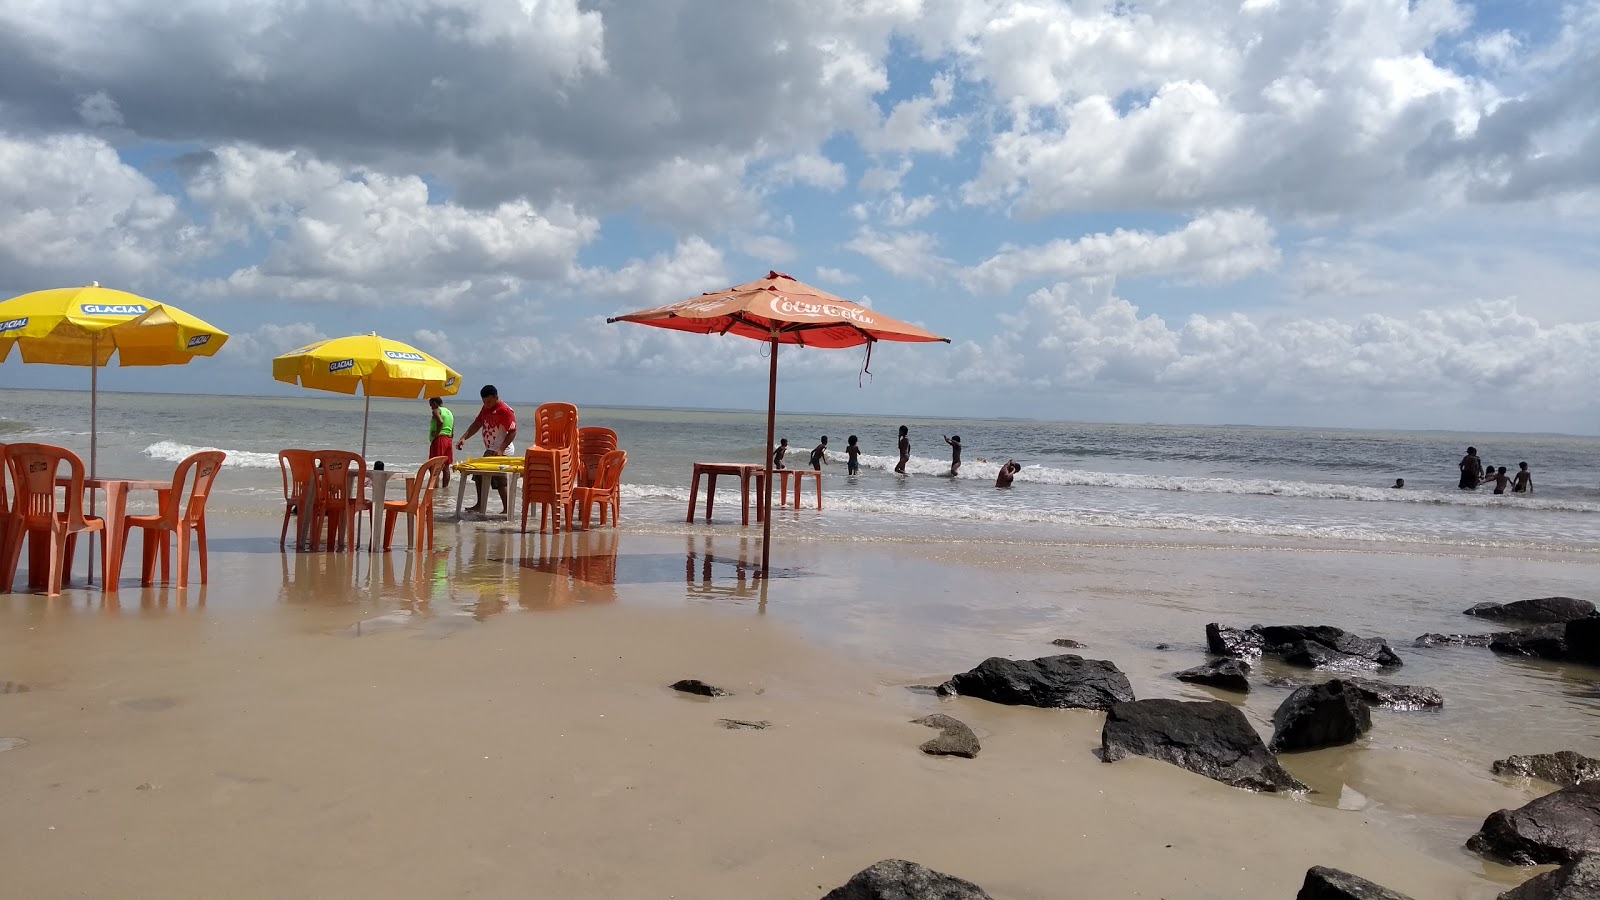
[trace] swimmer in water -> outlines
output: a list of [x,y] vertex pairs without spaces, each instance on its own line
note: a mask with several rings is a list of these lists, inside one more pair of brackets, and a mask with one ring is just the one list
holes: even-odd
[[1012,486],[1014,476],[1023,468],[1013,459],[1008,461],[1000,468],[995,486],[998,488],[1008,488]]

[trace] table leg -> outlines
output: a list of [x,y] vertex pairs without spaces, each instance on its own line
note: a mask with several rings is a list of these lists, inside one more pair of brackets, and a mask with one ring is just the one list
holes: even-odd
[[750,511],[749,506],[749,476],[747,472],[741,471],[740,477],[741,487],[741,503],[742,507],[741,522],[743,527],[748,527],[749,523],[749,515]]
[[468,473],[463,472],[459,472],[457,480],[458,484],[455,511],[455,519],[460,520],[463,514],[465,485],[469,477]]
[[793,508],[797,510],[800,508],[802,486],[807,474],[804,472],[796,472],[794,479],[793,504]]
[[112,481],[106,485],[107,503],[106,519],[104,523],[105,535],[105,558],[103,562],[103,577],[102,592],[117,592],[119,583],[123,549],[123,524],[126,514],[127,486]]
[[314,550],[315,518],[314,510],[315,504],[317,471],[313,465],[303,486],[302,491],[297,501],[298,527],[297,550]]
[[389,473],[385,471],[372,473],[372,505],[369,522],[369,553],[377,551],[376,540],[379,533],[378,520],[385,503]]
[[696,468],[693,472],[687,517],[685,522],[693,523],[694,521],[701,475],[700,469]]
[[822,496],[820,474],[818,474],[814,481],[814,485],[818,510],[822,510]]
[[712,519],[713,500],[715,496],[717,473],[714,471],[707,473],[707,491],[705,507],[705,520],[708,524]]

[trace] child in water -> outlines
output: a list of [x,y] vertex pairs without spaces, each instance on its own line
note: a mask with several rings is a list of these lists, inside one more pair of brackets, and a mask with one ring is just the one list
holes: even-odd
[[789,448],[789,443],[786,438],[782,438],[779,445],[772,453],[773,468],[777,470],[785,469],[784,460]]
[[1531,494],[1533,491],[1533,486],[1531,474],[1526,461],[1519,464],[1519,470],[1516,474],[1511,489],[1513,493],[1526,493]]
[[820,444],[811,451],[809,462],[812,469],[816,471],[820,471],[823,464],[829,462],[826,455],[828,440],[827,435],[821,437]]
[[908,426],[901,425],[898,431],[898,442],[899,458],[894,471],[898,474],[905,475],[911,451],[911,446],[908,435]]
[[848,458],[847,469],[848,476],[857,476],[860,466],[859,461],[860,449],[858,445],[858,439],[856,435],[850,435],[847,440],[847,454]]
[[1485,481],[1492,482],[1494,486],[1493,494],[1498,495],[1503,495],[1506,491],[1507,486],[1510,481],[1506,467],[1500,466],[1493,474],[1486,474]]
[[959,435],[953,436],[945,436],[944,440],[952,449],[952,459],[949,477],[953,478],[957,476],[961,463],[961,440]]

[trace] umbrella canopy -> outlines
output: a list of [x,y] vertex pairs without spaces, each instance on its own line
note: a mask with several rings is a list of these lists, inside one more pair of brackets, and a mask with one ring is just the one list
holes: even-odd
[[[159,366],[188,364],[193,358],[213,356],[229,338],[228,334],[179,308],[125,292],[95,285],[45,290],[25,294],[0,303],[0,362],[8,357],[13,346],[19,347],[23,363],[91,367],[90,478],[97,477],[97,399],[98,368],[108,365],[114,354],[121,366]],[[88,555],[92,573],[93,556],[92,543]]]
[[949,343],[947,339],[774,271],[765,278],[664,306],[610,318],[608,322],[629,322],[701,334],[733,334],[771,344],[767,429],[765,514],[763,518],[762,575],[768,574],[770,559],[772,468],[771,448],[774,440],[778,352],[780,343],[822,348],[842,348],[867,345],[870,359],[871,346],[878,341]]
[[184,365],[197,356],[213,356],[229,338],[225,332],[176,307],[120,291],[94,285],[31,292],[0,303],[0,362],[7,358],[13,346],[19,346],[24,363],[101,367],[108,365],[115,354],[122,366]]
[[324,340],[273,359],[273,376],[276,380],[312,389],[352,395],[359,390],[366,394],[367,401],[363,424],[362,455],[366,453],[370,397],[405,398],[454,396],[458,391],[461,379],[458,373],[432,356],[404,343],[370,333]]

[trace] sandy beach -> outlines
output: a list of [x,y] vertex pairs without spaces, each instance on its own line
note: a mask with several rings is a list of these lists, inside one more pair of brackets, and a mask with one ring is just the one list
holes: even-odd
[[[1407,572],[1434,584],[1470,562],[1236,547],[1106,545],[975,553],[956,544],[794,542],[784,547],[791,574],[761,588],[741,562],[757,544],[725,535],[594,532],[560,537],[503,533],[493,525],[440,526],[441,541],[459,545],[421,560],[409,554],[281,554],[253,520],[231,521],[216,537],[211,587],[191,593],[127,586],[113,605],[96,590],[0,598],[0,679],[29,689],[0,696],[0,735],[29,742],[0,756],[0,855],[14,896],[241,897],[818,897],[877,859],[902,856],[972,880],[999,897],[1290,898],[1310,865],[1339,866],[1420,898],[1486,900],[1530,873],[1485,863],[1459,846],[1490,810],[1519,805],[1550,788],[1495,779],[1486,765],[1497,754],[1567,748],[1594,753],[1593,711],[1542,710],[1549,733],[1452,745],[1452,737],[1475,728],[1466,668],[1493,672],[1506,665],[1481,650],[1409,651],[1402,681],[1450,685],[1444,714],[1376,712],[1374,732],[1354,747],[1282,757],[1318,794],[1300,797],[1249,794],[1152,760],[1099,761],[1100,713],[1013,708],[908,690],[993,656],[1049,656],[1049,638],[1070,635],[1127,670],[1139,697],[1222,697],[1165,676],[1204,657],[1199,629],[1210,618],[1258,619],[1260,593],[1336,571],[1357,572],[1334,592]],[[984,742],[978,759],[930,758],[916,748],[934,733],[908,720],[938,710],[968,722]],[[1592,576],[1592,562],[1501,560],[1555,582]],[[1453,597],[1419,602],[1389,628],[1428,627],[1460,603]],[[1312,608],[1359,633],[1365,623],[1332,613],[1314,592],[1290,599],[1282,617],[1298,621]],[[735,693],[709,701],[669,689],[678,678],[699,678]],[[1259,691],[1244,706],[1261,731],[1281,692]],[[770,721],[767,730],[727,730],[718,719]],[[1183,644],[1156,651],[1156,634]]]

